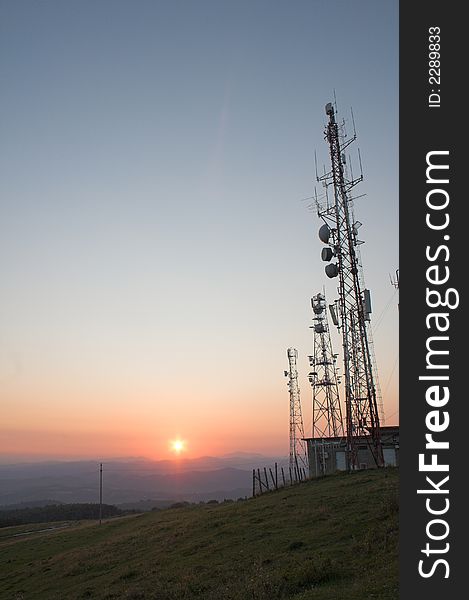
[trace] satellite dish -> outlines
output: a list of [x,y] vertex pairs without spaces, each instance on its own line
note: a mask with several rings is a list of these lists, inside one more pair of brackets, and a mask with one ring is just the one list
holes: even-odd
[[328,244],[331,232],[331,231],[328,225],[327,224],[323,224],[320,228],[318,233],[319,237],[322,242]]
[[337,264],[333,263],[329,263],[325,268],[325,272],[326,274],[329,278],[333,278],[338,275],[339,271]]
[[322,249],[321,253],[321,257],[323,261],[328,262],[333,258],[333,252],[331,248],[330,247],[326,247]]
[[323,312],[324,308],[320,301],[315,301],[315,298],[311,298],[311,303],[312,309],[315,314],[320,314]]

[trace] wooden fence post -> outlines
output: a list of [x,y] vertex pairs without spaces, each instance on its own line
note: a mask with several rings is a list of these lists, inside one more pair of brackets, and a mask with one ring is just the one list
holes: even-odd
[[269,470],[273,486],[274,489],[276,489],[275,481],[272,470],[269,466]]
[[267,490],[271,491],[269,486],[267,474],[266,467],[264,467],[264,471],[266,484]]

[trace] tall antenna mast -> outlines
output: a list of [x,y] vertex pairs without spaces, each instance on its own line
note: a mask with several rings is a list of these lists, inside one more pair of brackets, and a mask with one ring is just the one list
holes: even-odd
[[308,469],[308,462],[303,422],[298,379],[297,363],[298,351],[293,348],[288,348],[287,353],[289,364],[289,370],[284,372],[285,376],[289,378],[287,384],[290,396],[290,455],[289,459],[291,468],[304,468]]
[[[308,377],[313,390],[312,437],[318,439],[344,437],[342,414],[339,397],[338,376],[336,362],[338,357],[333,352],[328,322],[325,294],[317,293],[311,300],[313,315],[313,355],[308,357],[312,369]],[[331,306],[333,319],[336,319],[334,306]]]
[[[383,466],[384,462],[380,436],[380,426],[373,363],[367,331],[371,310],[371,299],[369,290],[362,288],[363,275],[359,252],[357,246],[362,243],[358,238],[358,229],[361,224],[353,218],[353,201],[349,191],[363,179],[362,172],[357,179],[347,178],[345,150],[356,138],[355,132],[351,138],[346,139],[343,123],[339,129],[333,104],[328,102],[325,109],[329,119],[325,132],[325,138],[329,145],[331,171],[319,178],[326,186],[331,185],[333,189],[333,201],[330,206],[322,207],[317,203],[318,214],[324,222],[319,231],[320,240],[328,245],[332,253],[328,252],[323,258],[328,264],[325,268],[326,275],[330,278],[339,277],[338,291],[339,326],[342,336],[345,388],[346,423],[348,470],[359,468],[358,453],[358,438],[366,439],[377,466]],[[334,258],[336,262],[329,262]]]

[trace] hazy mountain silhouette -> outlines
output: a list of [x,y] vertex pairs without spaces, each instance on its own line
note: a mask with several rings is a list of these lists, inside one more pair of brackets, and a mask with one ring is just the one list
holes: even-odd
[[[194,501],[243,497],[251,493],[252,468],[272,465],[276,461],[285,466],[285,459],[278,459],[257,454],[241,453],[232,453],[221,457],[203,457],[188,459],[153,461],[142,458],[122,458],[103,461],[103,501],[110,504],[131,503],[154,500],[165,504],[170,500],[187,500]],[[99,495],[99,461],[87,461],[27,463],[7,465],[0,465],[0,505],[9,505],[22,502],[25,506],[48,497],[58,502],[97,502]]]

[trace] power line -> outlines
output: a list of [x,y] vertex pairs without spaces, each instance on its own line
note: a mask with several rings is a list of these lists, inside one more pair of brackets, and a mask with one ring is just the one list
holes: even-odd
[[375,324],[373,327],[373,333],[375,333],[382,322],[385,315],[392,303],[394,299],[397,294],[397,289],[395,289],[384,308],[377,319]]

